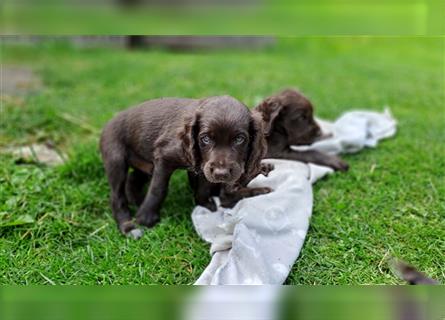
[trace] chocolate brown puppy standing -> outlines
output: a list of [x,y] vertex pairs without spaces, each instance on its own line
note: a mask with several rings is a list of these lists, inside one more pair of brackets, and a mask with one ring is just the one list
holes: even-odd
[[346,171],[348,168],[348,164],[338,157],[314,150],[306,151],[295,151],[290,148],[291,145],[300,145],[311,144],[321,137],[322,133],[313,116],[313,106],[309,100],[296,90],[288,89],[280,93],[267,98],[254,109],[261,113],[264,121],[264,130],[268,146],[266,158],[276,158],[294,160],[313,163],[331,167],[336,170]]
[[[198,179],[203,186],[210,184],[232,192],[240,191],[244,197],[269,192],[267,188],[248,189],[243,187],[261,171],[260,162],[266,151],[266,145],[261,129],[261,119],[253,117],[245,105],[230,96],[219,96],[199,100],[195,99],[166,98],[147,101],[138,106],[124,111],[115,116],[105,127],[101,136],[100,147],[111,190],[111,205],[113,214],[120,230],[124,234],[139,237],[141,232],[132,221],[128,203],[139,205],[136,215],[136,223],[149,227],[154,226],[160,219],[159,212],[163,201],[167,194],[169,180],[174,170],[183,168],[192,172],[193,179]],[[215,207],[211,199],[211,188],[204,188],[195,193],[196,203],[213,209]],[[145,195],[142,189],[150,179],[148,191]]]

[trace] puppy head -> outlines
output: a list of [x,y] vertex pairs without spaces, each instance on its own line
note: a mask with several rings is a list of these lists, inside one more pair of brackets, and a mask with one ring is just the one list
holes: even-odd
[[188,147],[188,153],[193,159],[194,166],[202,171],[209,182],[233,185],[241,180],[250,178],[259,172],[261,158],[265,153],[265,144],[261,129],[261,120],[253,116],[245,105],[230,96],[220,96],[202,100],[194,119],[189,125],[190,137]]
[[280,93],[266,99],[256,108],[262,115],[264,123],[265,133],[267,135],[274,133],[278,133],[286,136],[289,145],[294,145],[309,144],[321,137],[322,133],[320,128],[314,119],[313,112],[313,107],[310,101],[297,90],[287,89]]

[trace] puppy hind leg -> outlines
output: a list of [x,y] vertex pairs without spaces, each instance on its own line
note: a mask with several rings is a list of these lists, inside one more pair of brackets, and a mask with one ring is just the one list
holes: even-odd
[[125,192],[125,189],[128,171],[128,166],[124,160],[115,158],[112,160],[105,161],[105,167],[111,189],[111,206],[114,218],[117,223],[118,227],[122,234],[136,238],[143,236],[141,230],[137,229],[135,224],[132,221]]
[[134,205],[138,207],[141,205],[144,200],[146,194],[144,188],[150,179],[150,175],[149,175],[138,169],[134,169],[133,171],[128,174],[126,182],[126,196],[129,203]]

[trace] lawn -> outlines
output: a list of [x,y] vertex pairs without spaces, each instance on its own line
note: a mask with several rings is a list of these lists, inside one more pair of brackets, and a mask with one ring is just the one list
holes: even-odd
[[30,215],[34,222],[16,226],[0,227],[0,284],[193,284],[210,260],[209,246],[200,239],[194,230],[190,217],[193,203],[185,172],[177,172],[171,181],[169,195],[163,207],[161,223],[137,241],[126,239],[118,233],[108,203],[109,190],[98,151],[98,139],[102,126],[118,111],[147,99],[164,96],[200,97],[230,93],[251,107],[262,98],[288,86],[297,86],[314,102],[318,116],[332,120],[345,111],[356,108],[381,111],[388,104],[399,123],[397,137],[382,142],[377,148],[345,156],[351,167],[350,172],[333,175],[315,184],[313,217],[304,247],[286,283],[291,284],[388,284],[403,283],[391,271],[386,260],[390,257],[399,257],[413,264],[432,277],[445,281],[445,180],[444,40],[439,38],[410,38],[335,37],[280,39],[276,46],[256,51],[237,51],[183,53],[159,51],[128,51],[121,49],[78,49],[65,44],[48,43],[32,47],[2,45],[1,60],[4,66],[29,66],[42,80],[42,87],[28,96],[2,96],[0,148],[50,141],[69,156],[68,163],[58,167],[46,167],[33,164],[16,164],[14,157],[2,154],[0,161],[0,221],[10,221],[21,215]]

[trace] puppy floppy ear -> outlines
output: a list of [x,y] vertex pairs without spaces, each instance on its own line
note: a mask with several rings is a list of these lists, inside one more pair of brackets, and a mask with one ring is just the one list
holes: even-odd
[[266,99],[255,108],[255,110],[261,113],[264,124],[264,133],[267,137],[269,135],[272,129],[274,121],[280,113],[283,108],[283,106],[281,102],[278,98],[274,96],[275,97],[270,97]]
[[195,171],[200,170],[198,168],[201,158],[198,139],[200,115],[199,111],[197,111],[193,114],[189,115],[184,118],[184,123],[183,127],[178,134],[178,138],[180,139],[181,143],[182,150],[186,160]]
[[265,156],[267,152],[267,143],[264,134],[263,123],[262,118],[260,113],[254,110],[253,110],[251,114],[251,118],[249,126],[249,143],[245,165],[245,173],[241,176],[240,183],[245,186],[251,180],[261,172],[261,161]]

